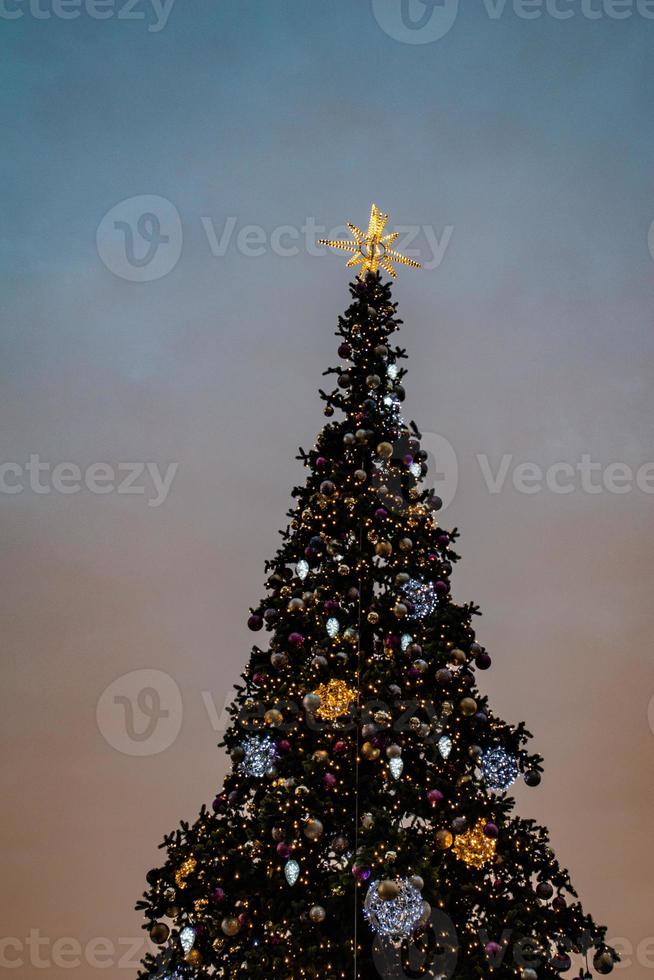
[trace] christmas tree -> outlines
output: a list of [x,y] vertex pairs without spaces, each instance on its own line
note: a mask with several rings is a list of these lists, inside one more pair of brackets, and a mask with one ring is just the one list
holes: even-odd
[[212,806],[165,838],[166,862],[147,876],[149,888],[140,903],[151,939],[162,949],[146,957],[140,976],[165,980],[208,977],[292,978],[521,977],[526,980],[565,973],[581,960],[580,976],[588,976],[588,954],[599,974],[609,973],[618,957],[605,943],[605,933],[580,906],[566,870],[556,862],[544,827],[513,815],[514,801],[506,792],[517,778],[534,787],[541,781],[542,757],[527,750],[529,731],[498,719],[477,686],[477,672],[488,669],[492,659],[475,635],[475,604],[455,605],[449,590],[458,533],[439,526],[440,500],[423,485],[427,470],[419,429],[402,418],[405,351],[393,342],[401,321],[381,269],[394,278],[394,263],[418,265],[392,249],[397,235],[384,234],[386,219],[374,206],[366,233],[351,224],[353,240],[324,243],[353,253],[347,266],[360,268],[350,288],[352,303],[338,323],[340,366],[324,372],[336,380],[332,392],[321,392],[328,420],[311,451],[299,451],[308,473],[305,485],[294,488],[290,522],[276,556],[267,563],[266,596],[251,609],[249,628],[267,638],[254,646],[230,712],[231,724],[223,740],[234,764]]

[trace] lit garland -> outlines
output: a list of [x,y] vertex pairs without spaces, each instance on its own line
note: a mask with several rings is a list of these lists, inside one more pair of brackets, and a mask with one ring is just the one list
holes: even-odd
[[397,883],[399,887],[399,892],[395,898],[384,900],[379,893],[380,882],[376,881],[371,884],[364,905],[364,913],[373,931],[382,936],[389,937],[406,937],[413,932],[422,916],[424,907],[423,899],[419,891],[408,881],[400,878]]
[[314,693],[320,698],[320,704],[315,713],[319,717],[324,720],[334,720],[347,713],[352,703],[356,702],[357,694],[344,681],[333,679],[327,683],[320,685]]
[[518,777],[519,771],[515,758],[502,747],[498,746],[487,750],[482,754],[481,767],[484,779],[489,788],[496,790],[504,791],[510,787]]
[[197,865],[195,858],[189,856],[175,872],[175,880],[178,888],[183,889],[186,887],[186,879],[195,869]]
[[494,857],[496,850],[496,841],[492,838],[487,837],[484,833],[485,821],[481,818],[476,825],[461,835],[456,836],[452,850],[459,859],[476,868],[480,868]]

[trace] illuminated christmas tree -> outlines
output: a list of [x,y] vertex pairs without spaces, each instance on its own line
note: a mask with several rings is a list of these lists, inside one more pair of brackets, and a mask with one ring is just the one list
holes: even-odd
[[210,977],[294,980],[316,978],[554,977],[578,966],[587,977],[589,953],[597,973],[609,973],[617,956],[605,943],[605,930],[582,911],[568,876],[555,859],[544,827],[512,815],[514,802],[506,792],[519,777],[533,787],[541,781],[541,757],[526,750],[529,732],[498,719],[477,686],[477,674],[492,664],[473,627],[477,606],[454,604],[449,591],[458,532],[444,530],[438,522],[439,499],[424,486],[427,459],[417,427],[402,418],[405,352],[393,342],[401,322],[380,268],[394,278],[394,263],[418,265],[392,249],[397,235],[384,234],[386,219],[374,206],[367,232],[350,225],[354,240],[325,243],[353,253],[348,265],[360,273],[350,287],[352,303],[338,322],[340,367],[327,370],[336,382],[333,392],[321,392],[328,420],[310,452],[300,451],[309,476],[293,493],[294,503],[280,549],[267,564],[266,594],[252,609],[247,625],[259,636],[230,710],[232,722],[223,740],[234,764],[212,806],[165,839],[166,863],[148,874],[149,889],[137,907],[145,911],[150,937],[162,949],[146,958],[141,976],[165,980]]

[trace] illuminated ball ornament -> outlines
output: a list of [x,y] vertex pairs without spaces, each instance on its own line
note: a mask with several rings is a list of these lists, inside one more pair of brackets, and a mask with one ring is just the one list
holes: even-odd
[[491,790],[506,791],[517,779],[519,772],[516,759],[501,746],[497,746],[484,751],[481,761],[481,767],[485,783]]
[[418,579],[412,578],[402,587],[403,594],[413,606],[413,611],[412,616],[415,618],[423,618],[434,613],[438,604],[438,593],[433,583],[429,582],[424,582]]
[[326,917],[326,911],[322,906],[316,905],[310,909],[309,913],[309,917],[312,923],[317,924],[323,923]]
[[277,758],[277,748],[274,740],[269,736],[258,737],[250,736],[242,744],[244,756],[239,768],[246,775],[256,778],[262,778],[272,772]]
[[[417,888],[405,879],[397,879],[395,883],[375,881],[371,884],[367,894],[364,906],[364,913],[373,931],[380,936],[398,938],[408,937],[414,931],[420,921],[423,911],[423,899]],[[390,888],[391,884],[396,884],[397,890]],[[392,897],[383,898],[383,893]]]
[[485,830],[488,821],[481,819],[474,826],[464,833],[456,837],[453,846],[453,851],[458,858],[473,867],[480,868],[495,857],[496,847],[496,840],[486,835]]
[[351,705],[355,702],[357,697],[356,692],[352,689],[343,680],[332,679],[328,683],[320,685],[314,693],[320,698],[320,703],[314,713],[324,720],[335,720],[348,712]]

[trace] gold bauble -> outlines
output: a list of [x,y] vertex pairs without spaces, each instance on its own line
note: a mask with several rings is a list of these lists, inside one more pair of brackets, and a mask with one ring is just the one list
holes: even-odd
[[169,927],[164,923],[154,923],[150,929],[149,934],[151,939],[155,944],[160,945],[164,944],[168,939],[170,932]]
[[442,829],[436,832],[435,837],[436,846],[442,850],[446,850],[453,846],[452,845],[454,840],[452,833],[448,830]]
[[408,607],[404,603],[398,602],[393,606],[393,612],[397,619],[405,618],[408,612]]
[[289,612],[294,612],[303,611],[305,608],[305,604],[302,599],[298,597],[293,597],[289,602],[287,608]]
[[198,949],[192,949],[184,958],[187,963],[194,967],[199,967],[202,963],[202,955]]
[[466,697],[459,702],[459,706],[462,713],[465,717],[473,716],[477,710],[477,703],[472,697]]
[[383,901],[390,901],[396,899],[400,893],[400,886],[397,881],[390,879],[385,879],[378,884],[377,893]]
[[309,914],[310,921],[316,924],[322,923],[326,917],[326,911],[322,906],[316,905],[310,909]]
[[376,544],[375,549],[375,554],[380,557],[389,557],[392,553],[393,549],[391,543],[387,541],[381,541]]
[[283,716],[281,712],[277,709],[269,709],[264,716],[264,720],[267,725],[272,726],[276,726],[282,724],[283,720]]
[[405,552],[410,551],[413,547],[413,540],[407,537],[400,539],[399,546],[400,551]]
[[377,447],[377,453],[381,458],[386,459],[390,459],[393,454],[393,447],[391,443],[383,441],[379,443]]
[[309,820],[305,823],[304,830],[304,836],[308,839],[314,841],[318,840],[322,836],[324,829],[322,822],[319,820],[314,818]]
[[370,761],[376,761],[380,756],[380,750],[374,746],[371,742],[365,742],[363,745],[361,750],[364,757]]
[[237,935],[240,930],[240,924],[237,918],[230,917],[224,919],[221,924],[222,931],[226,936],[231,937]]
[[467,662],[467,658],[465,653],[461,649],[455,648],[449,653],[448,660],[452,663],[461,666]]
[[378,612],[374,611],[370,611],[367,615],[367,621],[372,625],[376,625],[379,621],[380,617]]
[[319,763],[323,764],[329,762],[329,753],[325,750],[316,750],[313,754],[313,760]]

